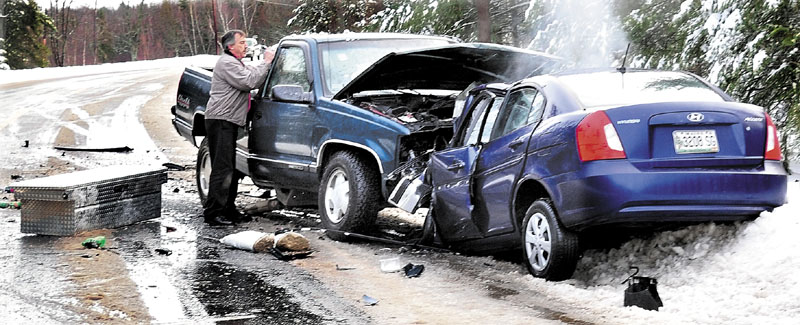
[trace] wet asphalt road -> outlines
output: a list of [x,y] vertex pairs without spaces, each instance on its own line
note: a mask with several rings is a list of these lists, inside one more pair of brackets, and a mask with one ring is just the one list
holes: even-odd
[[[149,315],[128,315],[79,296],[81,281],[75,281],[75,265],[71,265],[71,257],[83,255],[89,260],[95,257],[86,251],[75,249],[64,249],[63,238],[20,233],[20,211],[0,208],[0,319],[7,324],[29,322],[40,324],[89,322],[261,324],[289,323],[306,324],[369,323],[365,316],[349,302],[344,302],[312,276],[300,269],[266,254],[256,254],[228,249],[215,240],[227,234],[248,228],[267,228],[275,226],[253,222],[244,227],[209,228],[198,218],[200,203],[191,180],[192,169],[172,175],[162,190],[162,214],[160,218],[113,230],[109,236],[110,246],[101,253],[111,252],[119,256],[139,292],[127,293],[141,303]],[[140,164],[159,165],[170,160],[167,149],[157,147],[144,130],[137,116],[144,105],[161,105],[159,97],[172,98],[181,69],[171,67],[156,71],[138,71],[46,80],[1,87],[3,101],[9,104],[8,113],[0,126],[0,147],[6,148],[0,156],[0,188],[15,181],[116,164]],[[128,146],[135,149],[127,153],[66,152],[53,149],[54,145],[77,146]],[[100,272],[107,266],[91,264],[86,272]],[[87,317],[87,310],[105,315],[93,319]],[[171,154],[187,161],[194,158],[190,155]],[[155,248],[167,249],[170,255],[157,253]],[[13,194],[5,193],[0,198],[13,199]],[[112,287],[103,290],[119,290]]]

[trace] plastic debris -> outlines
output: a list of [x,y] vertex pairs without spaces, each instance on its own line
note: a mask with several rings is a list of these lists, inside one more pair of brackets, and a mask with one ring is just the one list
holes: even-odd
[[243,208],[243,213],[250,215],[262,213],[280,209],[284,206],[275,198],[269,198],[269,199],[256,202],[247,206]]
[[418,264],[416,265],[411,263],[407,263],[403,268],[406,277],[412,278],[413,277],[418,277],[424,270],[424,265]]
[[165,226],[166,230],[166,232],[173,232],[177,231],[177,228],[175,227],[169,226]]
[[382,272],[390,273],[395,272],[397,272],[403,269],[403,264],[400,260],[398,256],[393,258],[381,259],[380,262],[380,268]]
[[0,208],[8,208],[19,209],[21,208],[21,204],[20,201],[0,201]]
[[186,170],[186,167],[172,163],[168,162],[167,163],[163,163],[162,166],[166,167],[168,170],[175,171],[182,171]]
[[84,240],[81,244],[84,248],[91,249],[95,249],[104,247],[106,242],[106,238],[103,236],[97,236],[95,237],[91,237]]
[[336,265],[336,270],[339,271],[354,270],[355,268],[356,267],[352,267],[340,266],[337,264]]
[[658,311],[659,307],[663,307],[663,303],[657,291],[657,281],[655,278],[634,276],[640,271],[638,267],[632,266],[630,270],[635,270],[623,283],[628,283],[628,287],[624,290],[624,306],[636,306],[648,310],[653,310]]
[[29,146],[29,140],[24,140],[24,144],[21,146],[24,148],[28,148]]
[[54,146],[53,148],[58,150],[67,151],[76,151],[99,152],[128,152],[134,149],[127,146],[117,147],[80,147],[58,146]]
[[168,249],[164,248],[157,248],[153,251],[162,255],[166,255],[168,256],[172,254],[172,251]]
[[367,306],[371,306],[376,305],[379,301],[376,299],[366,295],[363,295],[362,298],[363,303]]

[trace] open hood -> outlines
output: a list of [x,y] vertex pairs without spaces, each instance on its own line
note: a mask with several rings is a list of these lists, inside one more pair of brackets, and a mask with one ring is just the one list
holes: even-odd
[[388,54],[376,62],[334,95],[333,99],[342,99],[363,91],[402,89],[427,89],[464,90],[470,83],[510,82],[549,72],[560,65],[561,60],[557,57],[539,52],[501,45],[484,43],[461,43],[426,49]]

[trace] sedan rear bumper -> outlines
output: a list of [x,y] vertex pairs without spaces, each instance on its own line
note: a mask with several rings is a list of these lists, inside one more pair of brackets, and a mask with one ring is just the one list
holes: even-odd
[[782,205],[786,202],[787,182],[786,171],[779,161],[766,161],[762,167],[737,169],[685,168],[656,168],[641,170],[625,160],[596,161],[585,166],[581,173],[566,174],[546,181],[555,185],[554,199],[562,222],[567,227],[580,229],[600,225],[623,223],[632,225],[636,224],[741,220],[756,216],[761,212]]

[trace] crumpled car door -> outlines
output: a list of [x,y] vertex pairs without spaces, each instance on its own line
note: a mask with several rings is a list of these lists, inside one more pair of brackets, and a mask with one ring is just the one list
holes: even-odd
[[475,170],[475,162],[482,148],[478,141],[487,116],[488,108],[492,108],[495,102],[495,96],[488,91],[479,97],[474,103],[471,110],[467,111],[469,120],[462,123],[462,127],[455,132],[457,138],[452,143],[452,147],[432,154],[429,166],[433,189],[432,204],[436,223],[441,237],[446,241],[457,241],[484,237],[483,233],[477,228],[473,218],[474,207],[473,202],[473,174]]

